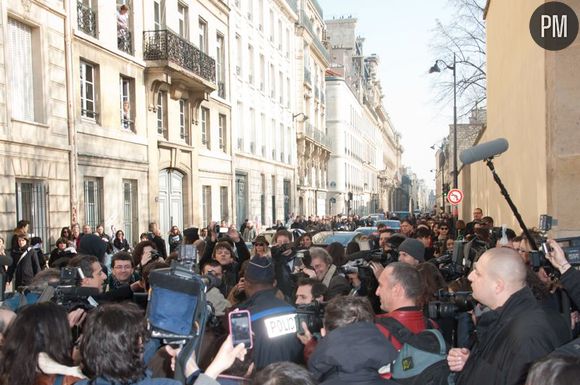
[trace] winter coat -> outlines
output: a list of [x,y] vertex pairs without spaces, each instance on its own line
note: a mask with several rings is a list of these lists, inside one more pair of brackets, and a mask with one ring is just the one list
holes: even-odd
[[567,291],[570,298],[577,308],[580,308],[580,271],[573,268],[569,268],[561,277],[560,282],[566,291]]
[[396,359],[397,353],[393,346],[381,333],[372,322],[358,322],[335,329],[326,335],[318,344],[308,363],[309,370],[322,385],[375,385],[392,384],[394,382],[380,378],[378,370]]
[[485,313],[481,317],[477,326],[477,340],[463,369],[456,378],[456,385],[515,385],[524,384],[530,365],[535,361],[547,355],[557,347],[558,339],[546,314],[537,301],[527,286],[512,295],[502,307]]

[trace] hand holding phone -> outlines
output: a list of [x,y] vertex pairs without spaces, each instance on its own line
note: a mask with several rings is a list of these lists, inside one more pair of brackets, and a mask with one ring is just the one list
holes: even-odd
[[250,312],[246,310],[236,310],[229,313],[229,325],[230,333],[232,336],[233,341],[233,345],[236,346],[243,342],[246,349],[250,349],[253,347],[253,343]]

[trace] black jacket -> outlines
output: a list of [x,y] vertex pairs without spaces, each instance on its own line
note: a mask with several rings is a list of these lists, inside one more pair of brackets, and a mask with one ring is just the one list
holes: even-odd
[[570,298],[576,306],[578,308],[580,308],[580,271],[573,268],[569,268],[561,277],[560,281],[562,285],[567,292]]
[[477,328],[477,339],[463,370],[458,375],[455,385],[515,385],[524,384],[530,365],[538,359],[547,355],[557,347],[558,339],[544,311],[538,303],[528,287],[524,288],[513,294],[503,306],[495,310],[483,314],[479,321]]
[[286,361],[290,361],[296,363],[302,363],[302,359],[303,347],[296,335],[296,325],[293,331],[290,324],[276,329],[280,335],[269,337],[268,326],[277,317],[285,318],[286,320],[296,314],[294,307],[276,297],[276,289],[272,288],[258,292],[244,302],[238,305],[239,309],[250,310],[252,321],[252,329],[254,336],[252,358],[258,371],[271,363]]
[[320,341],[308,362],[309,369],[321,385],[345,385],[349,384],[366,385],[374,385],[393,384],[394,382],[382,379],[377,370],[396,359],[397,353],[393,346],[383,335],[373,323],[367,322],[358,322],[353,324],[341,327],[332,331]]

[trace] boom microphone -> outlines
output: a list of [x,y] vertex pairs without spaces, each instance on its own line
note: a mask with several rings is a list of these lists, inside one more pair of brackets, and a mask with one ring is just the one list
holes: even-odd
[[498,139],[494,140],[477,145],[467,149],[461,152],[460,156],[460,160],[465,164],[469,164],[490,158],[500,154],[504,152],[508,149],[509,145],[507,140],[503,138]]

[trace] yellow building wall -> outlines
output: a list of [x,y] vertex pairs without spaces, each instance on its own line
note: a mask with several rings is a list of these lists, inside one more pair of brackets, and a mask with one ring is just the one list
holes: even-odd
[[[489,5],[486,21],[487,27],[487,71],[488,83],[487,128],[479,143],[503,137],[509,141],[509,150],[494,161],[496,169],[528,227],[537,226],[539,215],[547,212],[547,154],[546,131],[547,123],[546,98],[545,51],[534,43],[529,31],[529,20],[535,9],[543,2],[536,0],[522,0],[496,1],[492,0]],[[464,176],[470,178],[469,183],[462,183],[469,186],[470,196],[462,208],[463,219],[471,219],[472,208],[481,207],[484,213],[493,217],[496,225],[506,224],[519,233],[520,227],[495,182],[490,171],[482,161],[470,166],[470,172]]]

